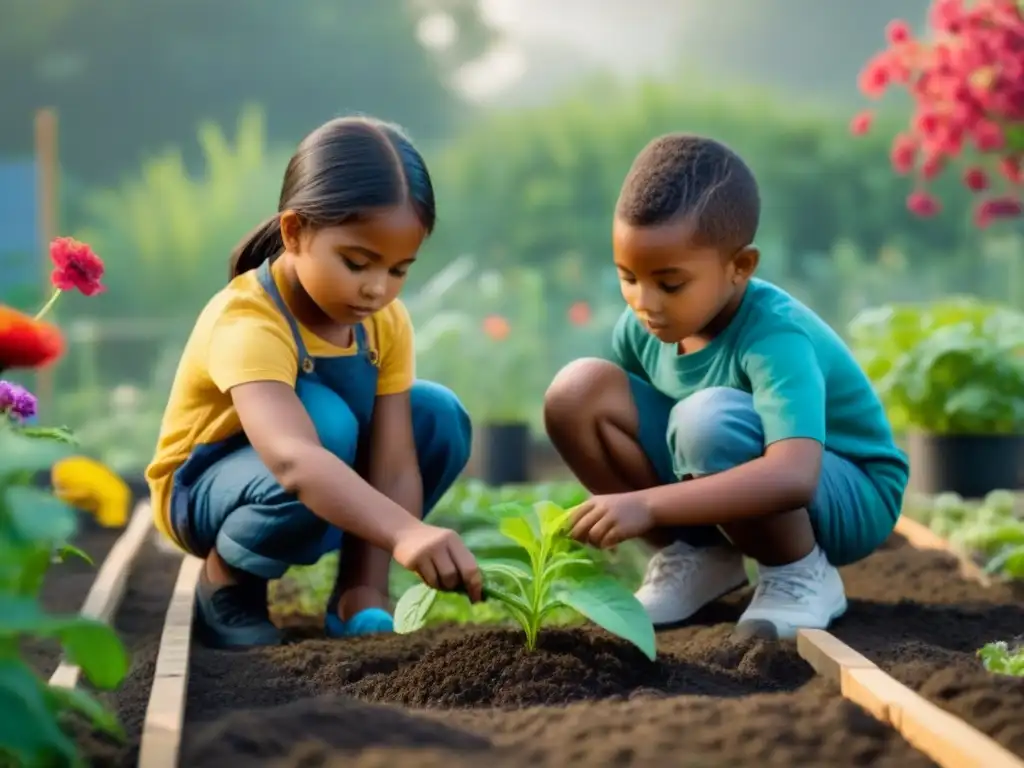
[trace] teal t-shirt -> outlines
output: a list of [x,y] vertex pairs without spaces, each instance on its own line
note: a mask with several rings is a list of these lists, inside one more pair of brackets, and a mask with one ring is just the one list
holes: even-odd
[[651,383],[657,389],[677,402],[708,387],[729,387],[751,393],[755,409],[762,422],[766,446],[788,438],[805,438],[819,441],[826,449],[856,464],[866,473],[894,514],[900,508],[910,472],[907,458],[896,445],[885,411],[871,384],[842,338],[810,309],[777,286],[759,279],[752,279],[734,319],[705,349],[679,356],[676,344],[663,343],[649,333],[628,307],[613,330],[612,359],[625,370]]

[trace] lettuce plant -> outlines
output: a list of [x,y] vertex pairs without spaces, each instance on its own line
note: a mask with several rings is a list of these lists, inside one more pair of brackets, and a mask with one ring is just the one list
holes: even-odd
[[[652,660],[656,657],[656,642],[652,623],[643,608],[626,586],[604,573],[586,549],[578,545],[567,536],[568,511],[551,502],[539,502],[533,505],[509,504],[491,509],[498,522],[498,531],[509,544],[504,558],[477,559],[485,582],[485,597],[501,604],[523,629],[527,649],[534,650],[546,616],[557,607],[570,608],[611,633],[633,644]],[[400,633],[412,632],[424,626],[439,592],[419,583],[405,592],[395,608],[395,628]]]
[[992,673],[1024,678],[1024,645],[1013,647],[1005,641],[987,643],[978,653],[986,669]]

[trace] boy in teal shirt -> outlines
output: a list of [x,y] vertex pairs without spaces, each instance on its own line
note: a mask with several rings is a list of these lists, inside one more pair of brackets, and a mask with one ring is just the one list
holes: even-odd
[[685,621],[706,604],[746,583],[743,554],[759,562],[759,584],[737,627],[739,635],[790,639],[801,628],[825,628],[848,607],[838,567],[858,561],[877,549],[893,531],[910,472],[874,390],[841,338],[808,308],[776,286],[754,277],[760,255],[754,244],[760,213],[759,188],[747,164],[721,143],[697,136],[674,134],[655,139],[635,160],[618,199],[613,228],[613,251],[627,308],[614,330],[612,360],[577,359],[558,374],[545,397],[547,433],[571,469],[595,496],[573,512],[573,538],[603,548],[640,536],[657,547],[637,596],[657,626]]

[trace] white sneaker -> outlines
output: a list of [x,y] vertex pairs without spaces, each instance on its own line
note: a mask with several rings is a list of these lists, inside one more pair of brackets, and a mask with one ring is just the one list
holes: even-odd
[[695,548],[683,542],[677,542],[655,553],[648,565],[642,585],[635,594],[655,626],[673,624],[686,620],[707,604],[749,582],[739,550],[723,547]]
[[798,629],[825,629],[836,619],[845,613],[847,605],[843,582],[837,569],[829,563],[824,553],[818,546],[814,551],[800,561],[785,566],[773,567],[758,566],[759,580],[750,604],[739,620],[736,631],[739,635],[775,639],[789,639],[795,637]]

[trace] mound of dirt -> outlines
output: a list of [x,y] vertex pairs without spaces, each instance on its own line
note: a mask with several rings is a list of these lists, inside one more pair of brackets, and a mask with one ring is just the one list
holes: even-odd
[[637,688],[659,689],[671,676],[671,665],[650,661],[632,646],[579,631],[546,632],[534,652],[525,650],[522,633],[509,631],[479,633],[441,642],[416,661],[387,674],[371,675],[348,687],[346,692],[366,700],[398,703],[418,707],[472,707],[476,706],[519,707],[544,704],[560,704],[583,699],[597,699],[628,695]]

